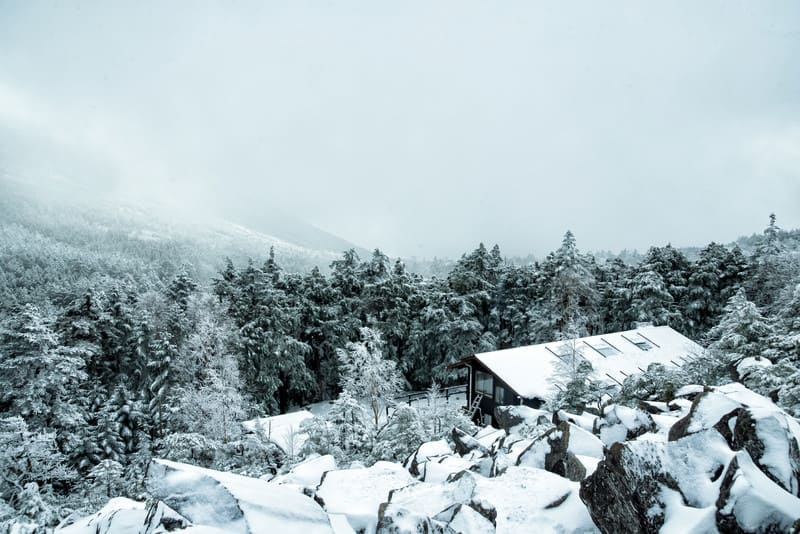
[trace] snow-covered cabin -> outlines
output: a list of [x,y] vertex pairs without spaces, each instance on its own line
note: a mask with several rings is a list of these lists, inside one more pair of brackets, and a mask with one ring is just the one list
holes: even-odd
[[465,367],[468,371],[468,406],[475,407],[475,417],[486,423],[494,423],[494,408],[499,405],[522,404],[538,408],[561,388],[559,369],[563,368],[565,360],[574,354],[592,365],[591,379],[621,385],[628,375],[644,372],[651,363],[659,363],[668,367],[676,367],[697,356],[704,350],[701,346],[667,326],[645,326],[633,330],[612,333],[470,355],[453,364],[451,368]]

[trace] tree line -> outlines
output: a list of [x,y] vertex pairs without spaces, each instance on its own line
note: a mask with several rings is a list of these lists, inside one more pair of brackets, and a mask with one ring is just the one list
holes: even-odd
[[[673,246],[651,247],[638,263],[629,264],[616,257],[601,261],[579,249],[572,233],[567,231],[559,248],[540,261],[522,265],[506,262],[498,246],[480,246],[460,258],[445,277],[421,277],[377,250],[364,260],[352,249],[331,263],[329,271],[288,272],[272,251],[263,263],[252,260],[239,267],[229,260],[211,281],[193,279],[191,264],[166,276],[164,265],[153,266],[153,272],[105,272],[92,265],[92,286],[76,295],[69,292],[82,284],[59,286],[57,250],[51,262],[35,263],[50,272],[34,276],[53,285],[33,289],[24,277],[0,278],[0,293],[17,295],[15,305],[4,307],[0,332],[0,432],[0,471],[10,474],[0,482],[0,499],[15,509],[30,483],[61,496],[111,493],[110,479],[136,495],[149,458],[154,454],[204,463],[198,456],[214,450],[214,466],[254,474],[280,464],[282,453],[253,434],[243,433],[239,422],[251,416],[283,413],[295,406],[337,398],[347,383],[341,349],[365,342],[365,331],[378,333],[382,358],[391,363],[402,386],[416,390],[463,380],[447,366],[468,354],[632,328],[642,322],[667,325],[715,349],[687,378],[657,372],[626,382],[622,395],[652,396],[690,378],[709,382],[745,377],[751,385],[796,411],[800,389],[800,312],[798,251],[773,218],[747,254],[737,247],[710,243],[692,260]],[[581,410],[590,401],[583,389],[562,402]]]

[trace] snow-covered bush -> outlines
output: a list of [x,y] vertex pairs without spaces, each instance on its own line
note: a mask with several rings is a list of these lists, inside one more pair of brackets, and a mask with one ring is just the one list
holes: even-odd
[[362,406],[346,389],[340,395],[324,418],[315,417],[301,423],[301,430],[308,434],[308,438],[303,447],[302,454],[307,455],[312,453],[333,455],[339,463],[355,460],[365,460],[371,452],[373,435],[367,423],[368,417]]
[[196,433],[175,433],[167,436],[160,442],[163,449],[163,457],[170,460],[198,465],[205,467],[211,467],[214,463],[219,443],[200,434]]
[[374,460],[403,461],[418,448],[420,444],[426,440],[426,432],[419,414],[415,408],[405,405],[399,405],[391,415],[387,424],[377,433],[371,455]]

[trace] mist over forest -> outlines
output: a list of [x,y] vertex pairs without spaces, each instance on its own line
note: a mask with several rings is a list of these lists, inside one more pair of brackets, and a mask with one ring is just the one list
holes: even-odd
[[241,534],[745,533],[800,532],[800,3],[552,3],[455,1],[394,3],[145,2],[74,2],[0,2],[0,534]]

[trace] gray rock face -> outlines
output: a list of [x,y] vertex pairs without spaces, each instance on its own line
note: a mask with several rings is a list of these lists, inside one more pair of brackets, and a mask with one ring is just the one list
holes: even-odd
[[607,452],[605,458],[598,466],[594,474],[584,480],[581,485],[580,496],[588,508],[593,520],[603,532],[648,533],[657,532],[664,522],[663,505],[659,497],[662,484],[673,489],[678,485],[666,475],[661,474],[663,465],[654,458],[646,459],[638,456],[622,443],[614,443]]
[[475,438],[460,429],[454,427],[452,430],[451,435],[457,453],[463,456],[473,451],[483,454],[489,454],[489,449],[483,445]]
[[586,475],[586,468],[570,449],[571,434],[574,427],[566,422],[560,422],[558,426],[550,430],[532,443],[518,456],[517,465],[541,468],[573,481],[581,481]]
[[500,428],[507,431],[511,428],[525,422],[526,420],[519,412],[516,406],[505,406],[499,405],[495,407],[494,415]]

